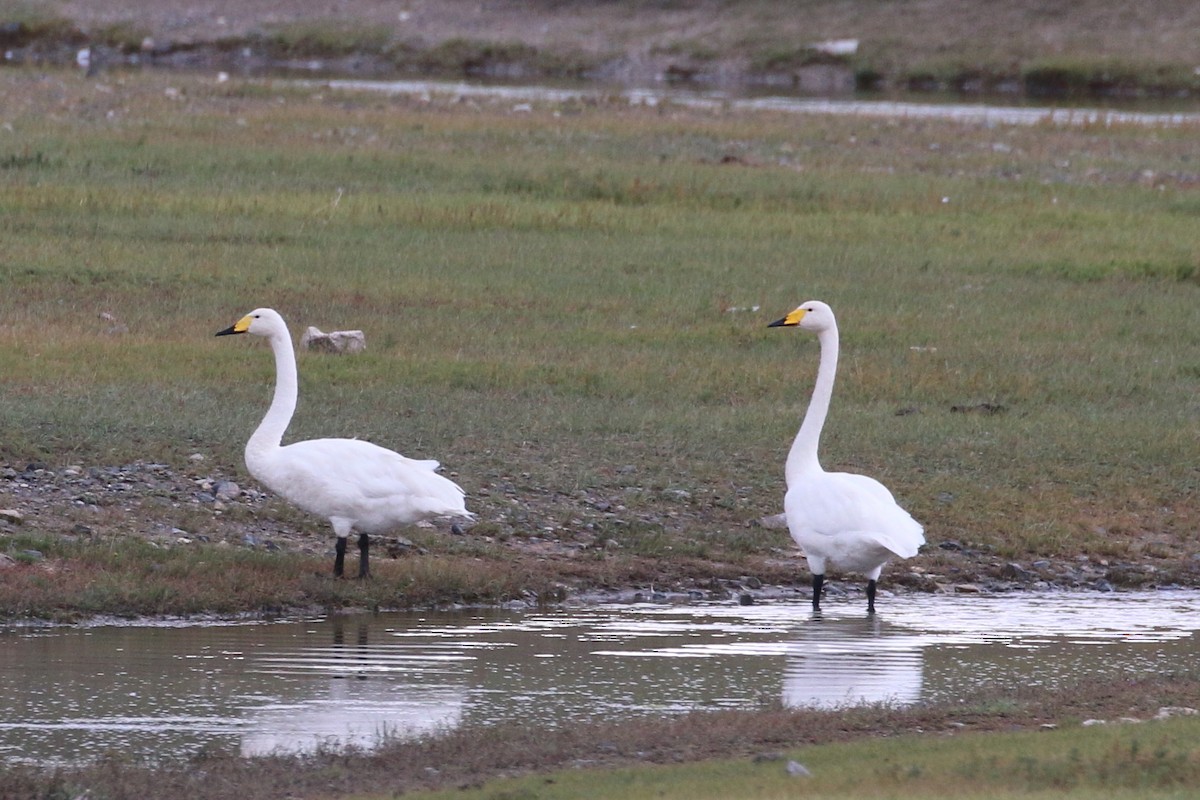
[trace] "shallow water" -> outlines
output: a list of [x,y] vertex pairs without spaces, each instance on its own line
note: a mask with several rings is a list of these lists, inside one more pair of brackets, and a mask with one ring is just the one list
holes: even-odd
[[633,605],[525,612],[493,610],[348,616],[277,623],[24,629],[0,631],[0,758],[57,762],[92,758],[111,750],[158,757],[182,756],[204,747],[229,748],[245,754],[312,749],[322,743],[371,746],[382,734],[404,736],[445,728],[515,721],[553,725],[573,720],[626,718],[717,708],[753,708],[780,703],[797,707],[824,707],[880,701],[902,704],[929,699],[964,699],[984,687],[1065,686],[1085,677],[1191,670],[1200,646],[1200,591],[1146,593],[888,597],[881,600],[881,613],[869,620],[858,603],[829,601],[819,619],[798,604],[662,606]]
[[1200,125],[1200,114],[1191,103],[1186,110],[1154,111],[1122,108],[996,105],[985,103],[959,102],[948,103],[779,96],[746,97],[717,92],[702,92],[673,89],[580,89],[539,86],[516,86],[428,81],[392,81],[331,79],[319,81],[293,80],[296,85],[421,97],[445,96],[499,100],[518,104],[537,102],[566,103],[601,98],[619,98],[633,105],[655,106],[666,103],[698,109],[765,110],[797,114],[816,114],[898,119],[943,119],[975,124],[1004,125],[1103,125],[1126,124],[1150,126]]

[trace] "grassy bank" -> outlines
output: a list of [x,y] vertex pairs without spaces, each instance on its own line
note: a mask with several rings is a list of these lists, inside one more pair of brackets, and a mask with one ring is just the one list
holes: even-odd
[[600,770],[577,768],[533,776],[493,780],[475,789],[458,788],[411,794],[422,800],[471,800],[501,797],[534,797],[544,800],[569,800],[599,797],[689,799],[814,797],[853,800],[866,797],[911,798],[972,798],[978,800],[1028,800],[1032,798],[1071,798],[1078,800],[1181,800],[1191,797],[1199,768],[1196,748],[1188,744],[1200,729],[1200,721],[1189,718],[1146,726],[1119,725],[1036,732],[973,734],[952,737],[904,736],[806,748],[751,760],[715,760],[694,764]]
[[[0,767],[0,796],[130,798],[183,796],[207,800],[295,797],[571,797],[959,797],[1186,798],[1197,780],[1196,717],[1179,716],[1155,721],[1161,708],[1186,706],[1197,695],[1194,675],[1099,683],[1084,683],[1052,694],[1032,688],[1015,694],[974,696],[959,703],[898,708],[877,707],[821,711],[772,709],[699,713],[666,719],[580,724],[552,731],[516,723],[496,728],[467,728],[386,745],[373,752],[321,752],[309,755],[241,758],[234,754],[210,751],[190,762],[135,763],[116,755],[97,764],[53,769],[13,766]],[[785,767],[791,759],[807,767],[812,776],[794,777]],[[1106,725],[1082,726],[1084,720],[1104,720]]]
[[[601,104],[539,105],[528,111],[484,103],[380,97],[158,75],[98,82],[67,73],[0,72],[4,131],[0,144],[0,458],[15,466],[160,462],[186,470],[199,452],[210,469],[246,482],[240,449],[268,402],[273,364],[262,343],[211,336],[256,305],[278,307],[298,334],[306,326],[364,329],[369,350],[354,359],[300,354],[301,406],[289,437],[357,436],[443,463],[466,489],[481,537],[589,547],[609,541],[657,559],[767,556],[789,547],[785,534],[745,526],[781,507],[783,460],[806,403],[818,352],[811,338],[764,326],[808,297],[828,300],[840,314],[844,354],[824,446],[825,465],[878,475],[927,527],[930,547],[917,569],[937,570],[946,539],[1004,560],[1087,557],[1093,564],[1152,564],[1162,581],[1194,581],[1200,251],[1193,129],[1127,127],[980,127],[928,121],[741,115]],[[119,502],[96,519],[134,536],[152,524],[196,528],[194,510],[165,501],[144,512]],[[92,512],[75,503],[29,515],[23,533],[57,536]],[[18,478],[0,482],[0,507],[19,505]],[[303,518],[271,505],[265,519],[285,526]],[[209,512],[202,525],[219,530],[231,520]]]
[[[330,562],[286,553],[217,546],[165,547],[135,538],[113,537],[103,541],[64,541],[56,537],[0,537],[0,548],[15,554],[20,566],[7,570],[0,584],[0,607],[8,617],[69,621],[93,615],[146,616],[236,615],[245,613],[280,614],[311,608],[359,608],[372,610],[455,604],[492,604],[529,595],[553,601],[557,595],[552,576],[495,553],[486,559],[487,548],[462,547],[455,552],[380,562],[371,581],[334,581],[329,575]],[[21,555],[36,552],[36,559]]]

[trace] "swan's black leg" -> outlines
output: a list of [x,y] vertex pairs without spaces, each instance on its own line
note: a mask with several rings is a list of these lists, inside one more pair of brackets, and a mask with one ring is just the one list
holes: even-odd
[[342,577],[344,570],[344,561],[347,544],[347,538],[339,536],[336,543],[335,550],[335,560],[333,573],[335,577]]
[[358,540],[358,547],[360,552],[359,579],[369,577],[369,538],[367,533],[361,533]]
[[814,574],[812,577],[812,603],[814,610],[819,610],[820,599],[824,581],[824,574]]
[[877,581],[873,579],[868,581],[866,589],[866,594],[868,602],[868,614],[875,614],[875,601],[877,585]]

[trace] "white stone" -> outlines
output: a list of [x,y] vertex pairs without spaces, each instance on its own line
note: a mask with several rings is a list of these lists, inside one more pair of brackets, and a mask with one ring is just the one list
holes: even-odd
[[1160,708],[1155,716],[1155,719],[1165,719],[1176,716],[1191,716],[1199,713],[1196,708],[1172,706],[1173,707],[1164,707]]
[[829,55],[836,56],[846,56],[853,55],[857,52],[859,45],[859,39],[846,38],[848,39],[832,39],[812,44],[812,48],[818,52]]
[[304,349],[337,354],[350,354],[362,352],[366,349],[365,334],[360,330],[334,331],[325,333],[313,326],[309,326],[300,339],[300,346]]
[[4,521],[9,522],[15,525],[19,525],[23,523],[24,517],[22,513],[15,509],[0,509],[0,521]]

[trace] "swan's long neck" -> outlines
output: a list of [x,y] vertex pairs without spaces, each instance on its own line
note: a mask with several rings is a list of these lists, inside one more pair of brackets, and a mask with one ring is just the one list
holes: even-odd
[[785,475],[790,484],[794,477],[809,471],[817,471],[821,469],[818,458],[819,440],[830,406],[836,373],[839,348],[839,339],[836,325],[819,332],[820,360],[811,400],[800,428],[795,438],[786,462]]
[[254,474],[256,461],[280,447],[283,436],[289,424],[297,403],[298,383],[295,355],[289,334],[285,331],[269,337],[276,364],[276,383],[272,402],[267,412],[246,445],[245,454],[248,467]]

